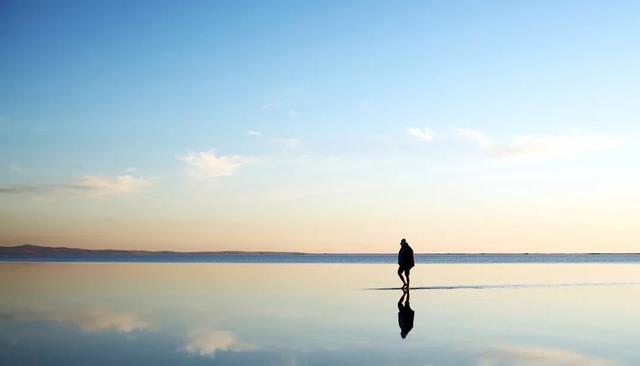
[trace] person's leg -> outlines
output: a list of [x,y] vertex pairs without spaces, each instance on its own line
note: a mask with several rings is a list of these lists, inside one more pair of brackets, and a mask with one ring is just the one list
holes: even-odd
[[406,285],[406,283],[404,277],[403,278],[402,273],[404,269],[401,267],[399,267],[397,273],[401,280],[402,280],[403,284],[403,289]]
[[403,293],[399,301],[398,302],[398,307],[399,311],[402,311],[404,307],[405,295],[406,297],[407,293],[406,291],[403,291]]
[[406,278],[406,286],[408,290],[410,283],[410,268],[406,269],[405,269],[404,273]]

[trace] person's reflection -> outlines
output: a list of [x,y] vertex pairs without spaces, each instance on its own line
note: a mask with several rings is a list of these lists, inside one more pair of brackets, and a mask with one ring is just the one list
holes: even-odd
[[398,310],[399,308],[398,317],[398,321],[401,331],[400,335],[404,340],[413,327],[414,320],[414,316],[415,312],[411,309],[410,304],[410,297],[409,290],[405,289],[398,303]]

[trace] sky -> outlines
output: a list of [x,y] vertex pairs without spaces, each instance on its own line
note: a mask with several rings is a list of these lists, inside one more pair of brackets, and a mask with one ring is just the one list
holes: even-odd
[[633,1],[192,1],[5,1],[0,2],[0,245],[34,244],[94,248],[173,250],[257,250],[323,252],[395,252],[401,238],[407,238],[417,252],[640,252],[640,143],[640,3]]

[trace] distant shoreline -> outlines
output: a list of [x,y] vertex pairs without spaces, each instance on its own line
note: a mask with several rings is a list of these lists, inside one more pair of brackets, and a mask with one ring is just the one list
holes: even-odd
[[[109,256],[116,255],[143,256],[148,255],[152,256],[165,255],[205,256],[210,255],[220,256],[227,255],[256,255],[279,256],[285,255],[290,256],[383,256],[394,255],[397,253],[330,253],[326,252],[322,253],[282,251],[235,251],[231,250],[213,251],[177,251],[155,250],[139,250],[135,249],[131,250],[121,249],[87,249],[61,246],[59,247],[39,245],[23,244],[25,245],[5,246],[0,246],[0,257],[4,255],[44,256],[55,255],[105,255]],[[467,255],[476,256],[481,255],[498,256],[508,256],[512,255],[516,256],[531,255],[541,256],[548,255],[552,256],[557,255],[561,256],[566,255],[640,255],[640,253],[628,252],[515,252],[432,252],[430,253],[416,253],[416,255],[441,256],[463,256]]]
[[[193,252],[126,250],[96,250],[60,247],[52,247],[28,245],[0,247],[0,262],[5,263],[68,262],[81,262],[100,263],[109,262],[124,263],[128,262],[145,263],[336,263],[393,264],[397,263],[397,253],[325,253],[237,251]],[[415,253],[415,263],[447,264],[520,263],[640,263],[640,253]]]

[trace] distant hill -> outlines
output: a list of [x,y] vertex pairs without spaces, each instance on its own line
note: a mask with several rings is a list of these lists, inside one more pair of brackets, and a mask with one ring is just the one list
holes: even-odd
[[299,252],[274,252],[268,251],[264,252],[240,251],[214,251],[192,252],[166,251],[128,250],[103,249],[99,250],[62,247],[53,247],[33,245],[21,245],[6,247],[0,246],[0,256],[40,257],[77,256],[88,256],[92,257],[96,256],[105,257],[158,257],[201,256],[240,255],[301,255],[306,254]]

